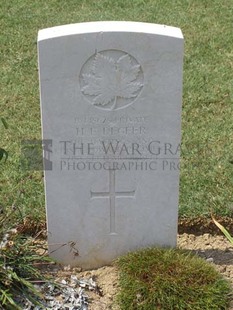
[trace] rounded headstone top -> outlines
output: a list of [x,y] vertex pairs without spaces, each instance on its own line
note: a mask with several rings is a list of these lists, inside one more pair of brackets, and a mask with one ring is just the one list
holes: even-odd
[[64,36],[71,35],[88,33],[105,32],[133,32],[153,34],[168,36],[184,39],[180,28],[163,25],[151,23],[147,23],[126,21],[104,21],[102,22],[90,22],[71,24],[53,27],[40,30],[38,34],[38,41]]

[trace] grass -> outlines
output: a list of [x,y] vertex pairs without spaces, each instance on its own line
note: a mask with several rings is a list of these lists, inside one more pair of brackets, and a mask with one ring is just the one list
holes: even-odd
[[149,310],[153,309],[170,310],[199,310],[203,309],[208,310],[219,310],[228,309],[229,300],[228,295],[230,291],[229,283],[221,277],[214,267],[209,264],[202,259],[186,251],[154,248],[127,254],[116,261],[116,263],[120,270],[120,284],[121,290],[118,296],[118,300],[121,310]]
[[[211,208],[214,214],[221,216],[231,216],[233,208],[233,167],[232,162],[233,136],[232,132],[233,92],[232,74],[233,56],[232,16],[233,12],[232,0],[205,0],[201,1],[181,0],[170,1],[166,0],[120,0],[116,1],[106,0],[69,0],[65,1],[57,0],[43,1],[33,0],[0,1],[0,67],[0,113],[9,126],[7,130],[1,131],[0,147],[10,154],[6,163],[0,162],[0,205],[6,209],[15,204],[20,211],[20,217],[12,214],[12,223],[22,225],[30,222],[33,229],[45,224],[45,212],[43,182],[43,173],[39,171],[27,171],[21,167],[21,140],[41,139],[38,72],[37,65],[37,33],[39,29],[58,25],[88,21],[107,20],[128,20],[166,24],[182,28],[185,39],[182,132],[182,148],[179,216],[183,218],[209,216]],[[159,305],[166,301],[172,310],[176,308],[169,305],[181,305],[179,309],[225,309],[227,286],[211,268],[207,268],[190,256],[183,256],[176,252],[155,252],[159,250],[149,250],[153,252],[141,252],[140,257],[133,253],[119,263],[130,284],[128,294],[123,295],[126,305],[122,304],[123,309],[143,309],[154,309],[145,307],[159,301]],[[165,279],[153,276],[163,267],[170,267],[162,272]],[[181,279],[193,285],[184,287]],[[12,257],[17,258],[16,252],[11,251]],[[165,264],[172,261],[172,268]],[[198,308],[197,302],[204,303]],[[205,274],[206,280],[200,283]],[[196,266],[195,273],[191,263]],[[126,283],[122,278],[122,287]],[[163,282],[173,278],[172,282]],[[143,254],[147,253],[144,261]],[[28,263],[24,261],[23,266]],[[165,309],[169,309],[166,304]]]
[[28,300],[35,305],[43,307],[42,303],[43,299],[43,295],[37,291],[33,285],[33,281],[41,280],[45,281],[49,280],[41,272],[37,267],[43,264],[48,264],[52,260],[45,255],[46,251],[42,247],[46,245],[37,242],[37,238],[29,238],[22,235],[18,230],[19,229],[12,228],[12,215],[18,212],[18,218],[21,217],[20,211],[14,205],[11,208],[1,209],[0,216],[0,309],[19,310],[24,309],[22,302]]
[[37,50],[36,43],[38,29],[69,23],[100,20],[129,20],[167,24],[180,27],[184,34],[185,42],[183,107],[182,130],[182,161],[180,191],[180,217],[186,217],[209,216],[209,209],[212,208],[215,214],[223,216],[231,216],[233,204],[232,190],[233,180],[233,165],[229,162],[232,158],[233,137],[232,132],[233,125],[232,118],[233,107],[232,76],[233,55],[232,50],[233,39],[232,34],[232,17],[233,9],[231,0],[219,0],[192,1],[182,0],[168,1],[164,0],[150,1],[137,0],[113,2],[109,0],[85,1],[70,0],[66,1],[52,0],[42,4],[38,1],[24,0],[15,0],[8,2],[2,1],[0,5],[1,47],[0,59],[1,69],[0,73],[1,89],[0,103],[2,116],[9,122],[9,129],[1,134],[1,144],[3,148],[8,150],[10,156],[5,166],[1,171],[0,184],[0,204],[12,205],[16,195],[20,193],[18,203],[25,217],[30,215],[34,221],[43,223],[45,219],[43,184],[43,176],[41,172],[24,171],[21,167],[21,140],[40,139],[41,135],[37,62]]

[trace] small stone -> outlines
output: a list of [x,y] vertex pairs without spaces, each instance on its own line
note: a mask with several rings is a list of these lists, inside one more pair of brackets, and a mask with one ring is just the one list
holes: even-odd
[[77,273],[82,271],[82,268],[78,267],[76,267],[72,269],[73,272],[77,272]]
[[191,234],[187,236],[189,236],[190,241],[194,241],[196,239],[195,235]]
[[209,258],[207,258],[206,261],[210,263],[213,263],[214,261],[215,260],[211,257]]
[[220,274],[221,273],[226,271],[226,266],[220,266],[219,269]]
[[53,301],[54,299],[54,297],[49,295],[46,295],[45,298],[45,300],[49,301]]

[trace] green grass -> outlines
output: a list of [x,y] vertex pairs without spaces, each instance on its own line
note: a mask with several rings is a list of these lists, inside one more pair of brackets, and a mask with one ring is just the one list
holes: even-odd
[[121,310],[150,310],[154,309],[161,310],[203,310],[219,310],[228,309],[229,300],[228,295],[230,291],[229,283],[221,277],[214,267],[209,264],[202,259],[190,253],[179,250],[163,249],[153,248],[131,253],[118,259],[116,263],[120,270],[120,285],[121,289],[118,298],[119,305]]
[[30,301],[35,305],[42,306],[43,296],[33,285],[32,281],[41,280],[45,282],[49,280],[48,277],[45,277],[37,266],[48,265],[52,260],[46,256],[45,244],[39,243],[36,238],[29,238],[24,236],[16,229],[12,227],[12,215],[18,213],[18,218],[22,217],[20,210],[16,207],[12,207],[5,210],[1,209],[0,216],[0,309],[15,310],[26,309],[22,305],[22,298]]
[[[182,28],[185,40],[182,129],[182,163],[180,189],[180,217],[188,217],[209,216],[211,207],[214,214],[222,216],[231,216],[233,207],[233,166],[230,162],[233,158],[233,80],[232,76],[233,62],[233,47],[232,24],[233,9],[232,0],[168,0],[95,0],[51,0],[47,1],[31,0],[0,1],[0,116],[7,120],[8,130],[1,130],[0,148],[8,151],[9,157],[6,163],[0,161],[0,204],[7,213],[10,205],[16,205],[20,215],[15,216],[15,224],[22,225],[27,224],[37,231],[36,224],[45,222],[45,209],[43,183],[43,174],[39,171],[24,171],[21,166],[21,140],[41,139],[39,96],[39,87],[37,63],[37,33],[39,29],[58,25],[81,22],[103,20],[128,20],[166,24]],[[179,251],[168,251],[153,249],[130,254],[119,260],[118,265],[121,270],[121,281],[122,291],[120,297],[121,309],[155,309],[155,305],[160,309],[219,309],[226,309],[228,286],[212,268],[204,262]],[[19,236],[14,236],[14,247],[8,243],[7,252],[0,253],[0,270],[4,271],[4,262],[20,267],[15,275],[11,269],[1,275],[0,289],[5,292],[10,288],[14,293],[26,288],[24,278],[28,279],[37,271],[30,270],[35,254],[32,248]],[[1,239],[8,228],[2,226]],[[15,281],[6,282],[9,274]],[[24,255],[19,256],[18,251]]]
[[40,129],[39,86],[37,64],[37,48],[36,43],[38,29],[64,24],[88,21],[107,20],[131,20],[135,21],[159,23],[180,27],[185,38],[184,77],[182,132],[182,162],[180,192],[180,217],[209,216],[209,208],[213,208],[214,213],[223,216],[232,214],[233,202],[233,165],[228,161],[232,159],[233,139],[232,129],[233,95],[232,77],[233,57],[232,17],[233,13],[232,0],[205,0],[201,1],[181,0],[170,1],[166,0],[120,0],[116,1],[106,0],[69,0],[65,1],[57,0],[42,1],[36,0],[14,0],[0,2],[0,63],[1,67],[0,76],[0,98],[1,116],[5,118],[10,128],[1,134],[1,147],[9,151],[9,159],[4,167],[1,166],[0,185],[0,205],[12,205],[17,195],[17,203],[24,217],[31,216],[34,221],[45,222],[43,179],[41,172],[23,171],[20,166],[21,146],[21,140],[40,139],[41,135]]

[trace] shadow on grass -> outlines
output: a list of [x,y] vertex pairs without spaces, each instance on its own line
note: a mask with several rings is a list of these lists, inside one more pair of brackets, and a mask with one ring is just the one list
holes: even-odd
[[232,266],[233,268],[233,249],[219,250],[221,249],[207,249],[205,250],[201,249],[197,249],[195,250],[190,250],[191,253],[196,254],[202,258],[207,259],[213,259],[213,261],[211,260],[215,265],[225,265]]
[[[207,233],[219,235],[222,235],[222,233],[216,225],[215,225],[210,217],[199,217],[195,218],[181,218],[179,221],[178,230],[179,234],[187,233],[188,234],[194,234],[195,236],[199,236],[204,234]],[[229,217],[222,217],[218,219],[217,219],[219,223],[225,227],[229,232],[231,234],[233,234],[233,219]]]

